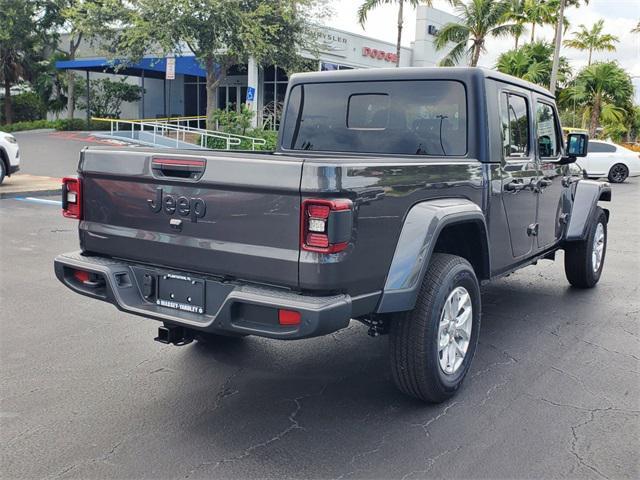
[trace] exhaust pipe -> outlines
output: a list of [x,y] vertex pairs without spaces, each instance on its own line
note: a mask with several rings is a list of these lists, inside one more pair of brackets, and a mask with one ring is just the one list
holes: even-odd
[[193,335],[184,327],[172,325],[165,325],[158,328],[158,336],[153,339],[156,341],[165,344],[172,344],[178,346],[186,345],[193,341]]

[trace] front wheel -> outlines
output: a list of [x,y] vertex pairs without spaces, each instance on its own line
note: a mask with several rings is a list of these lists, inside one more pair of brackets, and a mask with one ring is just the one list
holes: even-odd
[[619,163],[612,166],[609,172],[608,176],[608,180],[613,183],[623,183],[627,179],[629,172],[628,168],[623,164]]
[[449,254],[434,253],[432,257],[413,310],[396,316],[390,324],[390,359],[393,378],[398,388],[404,393],[427,402],[440,403],[453,396],[460,386],[469,368],[475,352],[480,326],[481,303],[479,286],[474,270],[466,259]]
[[607,218],[603,208],[597,207],[586,238],[582,241],[569,243],[565,248],[565,257],[564,261],[566,277],[571,285],[578,288],[591,288],[595,286],[599,280],[603,269],[607,244]]
[[6,174],[5,170],[5,166],[1,153],[0,155],[0,184],[2,184],[4,180]]

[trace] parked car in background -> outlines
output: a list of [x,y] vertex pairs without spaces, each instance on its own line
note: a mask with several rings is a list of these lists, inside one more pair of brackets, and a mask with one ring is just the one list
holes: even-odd
[[590,140],[588,146],[588,152],[587,156],[579,161],[579,165],[586,171],[589,178],[593,178],[608,177],[609,181],[613,183],[623,183],[627,178],[640,175],[640,154],[624,147],[611,142],[598,140]]
[[0,185],[4,180],[5,176],[9,176],[18,171],[20,163],[18,142],[15,137],[11,134],[0,131]]

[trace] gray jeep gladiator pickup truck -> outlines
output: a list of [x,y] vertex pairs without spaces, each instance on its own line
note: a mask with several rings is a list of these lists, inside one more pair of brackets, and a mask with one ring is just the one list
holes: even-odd
[[573,162],[587,151],[588,136],[570,133],[565,144],[553,96],[541,87],[492,71],[475,68],[399,68],[298,74],[291,77],[276,152],[267,153],[87,147],[81,154],[77,176],[63,181],[63,215],[79,220],[80,251],[57,256],[54,269],[59,280],[77,293],[112,303],[120,310],[162,321],[157,340],[178,345],[213,336],[259,336],[285,340],[325,335],[348,326],[352,318],[367,325],[372,335],[389,334],[391,373],[400,390],[425,401],[440,402],[455,394],[470,367],[480,331],[481,299],[479,284],[564,251],[566,277],[577,288],[594,287],[601,275],[606,249],[608,212],[597,204],[611,199],[610,185],[585,179]]

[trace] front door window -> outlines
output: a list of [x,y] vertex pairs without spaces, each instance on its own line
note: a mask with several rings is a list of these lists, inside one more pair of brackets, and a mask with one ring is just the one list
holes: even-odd
[[565,167],[558,165],[557,160],[562,154],[562,139],[560,127],[555,107],[548,103],[539,100],[536,105],[536,138],[539,174],[540,180],[537,187],[539,197],[537,222],[538,226],[537,245],[539,249],[547,248],[561,239],[563,225],[560,220],[564,209],[562,198],[563,193],[562,178]]
[[501,120],[503,165],[502,169],[503,201],[506,212],[513,257],[518,259],[532,252],[533,244],[531,230],[535,223],[537,203],[537,196],[534,189],[538,174],[535,158],[532,154],[530,142],[531,123],[529,101],[525,96],[509,92],[503,92],[501,96],[500,109]]

